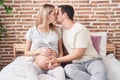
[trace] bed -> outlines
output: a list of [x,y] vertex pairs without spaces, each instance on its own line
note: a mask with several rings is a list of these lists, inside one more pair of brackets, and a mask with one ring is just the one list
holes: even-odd
[[[107,74],[108,80],[120,80],[120,76],[119,75],[120,71],[119,67],[120,69],[120,61],[116,59],[114,53],[115,55],[115,46],[111,47],[112,46],[108,44],[107,46],[107,33],[105,32],[94,32],[96,33],[91,33],[91,38],[93,42],[94,47],[98,50],[99,54],[99,56],[100,54],[102,58],[105,65],[106,70]],[[21,70],[15,71],[18,72],[19,72],[20,75],[24,75],[22,71],[23,66],[25,63],[23,62],[30,62],[29,61],[29,59],[24,56],[21,56],[16,58],[16,55],[17,51],[24,51],[24,47],[21,47],[26,44],[14,44],[13,47],[15,62],[16,62],[19,64],[15,65],[11,65],[14,66],[12,70],[10,68],[8,68],[9,71],[14,72],[13,70],[15,70],[15,67],[20,67]],[[0,80],[10,80],[9,77],[15,77],[11,80],[15,79],[14,80],[16,79],[17,80],[26,80],[26,78],[24,77],[19,78],[19,79],[13,75],[7,73],[6,75],[5,70],[6,72],[6,69],[2,69],[5,71],[1,71],[5,73],[1,73],[0,74]],[[53,80],[55,79],[50,76],[46,74],[40,74],[39,76],[39,80]],[[108,50],[109,50],[108,52],[111,53],[107,55],[107,49]],[[20,64],[18,63],[20,63],[22,62],[24,63]],[[7,77],[5,76],[8,75]],[[66,79],[69,80],[71,79]],[[16,73],[14,73],[16,74],[18,73]]]

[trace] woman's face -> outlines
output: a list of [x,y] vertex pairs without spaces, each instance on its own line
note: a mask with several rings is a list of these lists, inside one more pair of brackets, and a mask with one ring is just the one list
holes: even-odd
[[50,24],[51,23],[53,23],[54,24],[56,20],[56,10],[55,7],[49,15]]

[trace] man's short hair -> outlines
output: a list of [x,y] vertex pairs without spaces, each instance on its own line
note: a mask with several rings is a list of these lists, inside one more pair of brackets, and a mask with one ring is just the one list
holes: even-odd
[[74,10],[72,6],[68,5],[59,5],[58,8],[61,8],[62,15],[63,13],[67,13],[67,14],[69,18],[69,19],[73,20],[74,14]]

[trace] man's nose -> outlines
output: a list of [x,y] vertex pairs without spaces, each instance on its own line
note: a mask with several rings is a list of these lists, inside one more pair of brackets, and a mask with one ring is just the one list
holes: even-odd
[[55,19],[57,19],[57,15],[55,15]]

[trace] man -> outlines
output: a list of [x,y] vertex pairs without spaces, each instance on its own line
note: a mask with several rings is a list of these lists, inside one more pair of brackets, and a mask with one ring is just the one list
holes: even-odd
[[94,47],[93,47],[90,35],[90,33],[85,26],[84,26],[78,22],[74,22],[73,20],[74,12],[73,7],[69,5],[60,5],[59,7],[58,5],[58,9],[57,18],[58,22],[62,24],[63,26],[63,41],[64,45],[67,50],[69,54],[63,57],[58,58],[54,58],[49,62],[55,63],[59,63],[72,61],[72,63],[71,64],[67,64],[64,68],[67,76],[68,77],[73,80],[107,80],[106,77],[103,63],[100,57]]

